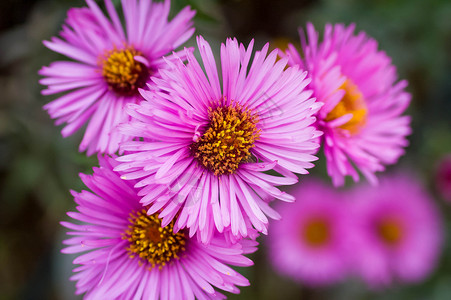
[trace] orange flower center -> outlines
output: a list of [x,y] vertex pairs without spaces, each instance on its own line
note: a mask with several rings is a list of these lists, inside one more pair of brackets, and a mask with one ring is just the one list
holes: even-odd
[[150,72],[147,66],[135,59],[135,56],[142,56],[142,53],[130,47],[122,50],[112,50],[107,52],[104,57],[101,58],[102,74],[108,84],[109,88],[116,92],[118,94],[124,96],[132,96],[138,94],[138,88],[144,87],[150,75]]
[[362,127],[366,124],[367,110],[363,96],[356,85],[352,81],[348,79],[341,85],[339,89],[345,90],[345,94],[341,100],[327,115],[325,121],[329,122],[339,118],[347,114],[352,114],[352,118],[348,122],[338,127],[347,130],[352,134],[358,133]]
[[130,213],[130,224],[128,230],[123,234],[123,238],[129,241],[128,253],[131,258],[138,256],[144,262],[148,262],[153,269],[157,264],[160,269],[173,259],[179,259],[181,252],[185,251],[186,239],[185,233],[181,232],[173,233],[174,221],[165,227],[161,227],[161,219],[158,218],[158,214],[147,216],[146,209],[139,211]]
[[220,105],[209,109],[209,118],[210,122],[206,131],[196,142],[191,145],[191,150],[195,158],[205,167],[214,173],[216,176],[224,174],[231,174],[235,172],[240,164],[248,160],[251,156],[250,149],[254,146],[254,142],[259,139],[260,131],[257,127],[258,117],[250,110],[244,108],[238,104],[233,103],[227,106]]
[[327,221],[320,218],[315,218],[308,221],[304,226],[302,230],[302,239],[307,245],[315,248],[323,246],[327,244],[330,239],[330,230],[329,225]]
[[403,232],[401,224],[396,220],[392,218],[388,218],[381,221],[377,224],[377,232],[380,237],[382,241],[391,246],[397,245],[402,239],[403,237]]

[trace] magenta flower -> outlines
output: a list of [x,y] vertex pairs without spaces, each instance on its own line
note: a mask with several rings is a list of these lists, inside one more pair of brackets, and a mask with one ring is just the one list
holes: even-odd
[[378,287],[389,284],[394,280],[406,282],[418,282],[425,279],[433,270],[436,265],[441,250],[442,238],[442,230],[441,217],[430,196],[423,191],[419,182],[403,175],[386,177],[378,188],[367,186],[358,188],[354,192],[354,226],[356,230],[354,251],[357,269],[363,278],[373,287]]
[[388,56],[382,51],[378,51],[376,41],[362,32],[354,36],[355,25],[347,27],[341,24],[326,25],[324,37],[321,42],[312,24],[308,23],[307,28],[308,42],[301,31],[302,57],[291,44],[286,54],[290,65],[297,65],[308,71],[312,80],[310,85],[318,101],[324,104],[317,116],[317,127],[324,132],[322,144],[327,161],[327,171],[335,186],[344,185],[344,176],[351,175],[355,182],[359,180],[358,170],[373,184],[377,182],[375,172],[385,170],[385,165],[394,164],[403,153],[408,143],[406,137],[411,131],[409,125],[410,117],[401,115],[408,107],[411,96],[404,90],[407,84],[405,80],[397,82],[396,70]]
[[91,191],[73,192],[78,212],[67,213],[76,223],[64,222],[60,223],[71,230],[67,234],[72,237],[63,242],[68,246],[61,252],[68,253],[83,253],[74,260],[74,264],[81,265],[74,269],[75,274],[71,279],[77,282],[77,294],[86,293],[86,299],[195,299],[225,299],[224,295],[217,292],[215,288],[234,293],[240,292],[236,286],[249,286],[249,281],[227,265],[250,266],[253,262],[242,255],[255,251],[257,242],[246,240],[231,245],[222,235],[215,235],[208,246],[188,237],[185,231],[173,232],[173,222],[162,228],[157,214],[147,215],[140,203],[136,191],[133,187],[134,181],[123,181],[113,168],[116,163],[113,159],[99,157],[100,168],[94,168],[93,176],[79,174],[83,181]]
[[443,198],[448,201],[451,202],[451,154],[449,154],[440,160],[437,170],[436,175],[436,180],[435,180],[437,188]]
[[46,95],[65,93],[60,97],[44,106],[57,125],[67,123],[61,132],[64,137],[71,135],[86,123],[88,123],[79,151],[86,151],[89,156],[96,152],[113,154],[118,150],[119,143],[127,139],[115,129],[119,123],[126,122],[129,118],[124,109],[127,103],[137,103],[142,99],[137,89],[144,87],[150,76],[158,76],[158,69],[166,66],[162,56],[170,53],[193,35],[192,18],[195,12],[186,7],[172,21],[167,22],[171,2],[157,3],[150,1],[122,0],[122,5],[125,22],[125,31],[111,0],[104,0],[109,15],[109,19],[104,15],[93,0],[86,0],[88,7],[70,9],[61,34],[62,39],[54,37],[51,41],[44,41],[45,46],[76,61],[57,61],[40,70],[39,74],[44,76],[40,83],[49,87],[41,92]]
[[349,270],[349,257],[352,253],[349,248],[348,238],[350,233],[346,211],[346,204],[339,193],[332,188],[318,182],[305,182],[297,187],[293,194],[297,199],[294,204],[287,204],[280,207],[281,220],[270,224],[268,242],[269,257],[275,269],[281,274],[307,285],[315,286],[331,284],[343,279]]
[[[162,92],[142,91],[145,100],[139,105],[129,105],[132,122],[121,127],[125,135],[142,137],[142,140],[125,143],[122,148],[127,154],[117,159],[123,163],[116,168],[125,172],[124,178],[140,180],[135,186],[140,188],[141,203],[149,208],[149,215],[161,210],[160,216],[165,225],[178,216],[174,226],[178,229],[189,227],[191,235],[200,231],[202,241],[207,243],[216,228],[220,232],[229,227],[235,237],[247,237],[249,224],[260,232],[266,233],[267,217],[278,218],[278,214],[269,207],[268,202],[274,198],[293,202],[293,197],[277,189],[274,185],[289,185],[297,182],[297,178],[292,172],[305,174],[316,158],[313,154],[318,148],[317,137],[321,134],[311,124],[315,122],[313,115],[320,107],[305,88],[308,83],[305,72],[301,72],[297,67],[285,69],[287,59],[276,62],[277,52],[273,51],[267,57],[268,45],[256,52],[252,61],[253,40],[247,49],[235,39],[228,39],[225,45],[221,44],[221,78],[209,44],[200,36],[197,41],[205,73],[191,51],[186,51],[187,65],[181,60],[169,63],[171,70],[161,70],[161,79],[152,78]],[[272,169],[281,175],[263,173]]]

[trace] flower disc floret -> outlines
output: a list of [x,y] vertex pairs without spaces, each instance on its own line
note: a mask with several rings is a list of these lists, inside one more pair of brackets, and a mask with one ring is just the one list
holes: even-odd
[[330,226],[326,220],[319,218],[315,218],[308,221],[302,229],[301,239],[309,246],[314,247],[314,248],[319,247],[326,246],[330,238],[330,230],[329,226]]
[[135,59],[136,56],[142,56],[142,53],[132,48],[129,48],[121,50],[112,50],[107,52],[104,59],[102,59],[102,75],[105,79],[110,89],[111,89],[118,94],[124,96],[132,96],[138,94],[138,88],[144,87],[151,73],[147,66]]
[[215,108],[209,107],[209,116],[210,122],[206,131],[196,142],[191,145],[191,149],[195,158],[205,167],[210,170],[216,175],[233,174],[237,169],[241,162],[246,162],[251,156],[250,149],[254,147],[254,143],[259,137],[260,130],[257,128],[258,118],[250,109],[246,109],[235,102],[230,105],[217,105]]
[[142,209],[141,211],[131,212],[129,220],[130,222],[129,228],[125,233],[123,238],[129,241],[130,245],[127,249],[128,253],[131,258],[138,256],[144,261],[146,261],[153,267],[158,266],[160,269],[172,260],[180,258],[179,254],[186,250],[186,235],[182,232],[173,233],[174,221],[164,227],[161,226],[161,219],[158,218],[158,214],[151,215],[147,215],[146,210]]
[[348,121],[338,127],[347,131],[352,134],[358,133],[362,127],[366,124],[367,112],[365,101],[361,92],[359,91],[357,86],[348,78],[339,88],[345,91],[344,95],[340,102],[326,115],[325,121],[328,122],[335,120],[348,114],[352,114],[352,118]]
[[402,227],[402,225],[398,220],[390,218],[386,218],[386,219],[380,221],[377,225],[377,232],[385,244],[394,246],[401,242],[404,234]]

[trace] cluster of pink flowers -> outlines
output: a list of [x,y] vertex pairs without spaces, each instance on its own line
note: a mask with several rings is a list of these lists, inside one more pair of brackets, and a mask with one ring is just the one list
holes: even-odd
[[[59,37],[43,43],[50,49],[68,57],[73,61],[57,61],[40,70],[45,95],[59,94],[58,98],[44,106],[57,125],[65,124],[61,134],[66,137],[86,126],[79,150],[90,155],[97,153],[100,167],[94,169],[94,175],[79,175],[90,191],[72,192],[78,211],[67,214],[77,222],[62,222],[69,230],[65,253],[83,253],[74,261],[78,293],[84,293],[87,299],[190,299],[225,298],[218,290],[239,293],[237,286],[249,285],[248,281],[229,266],[248,266],[253,263],[243,255],[255,251],[258,234],[268,232],[269,219],[280,219],[280,214],[269,205],[275,198],[290,203],[300,197],[283,192],[279,187],[298,183],[298,174],[308,174],[320,147],[324,148],[328,172],[335,185],[343,185],[345,176],[358,180],[360,171],[373,185],[377,183],[375,173],[396,162],[403,153],[410,132],[409,117],[403,116],[411,97],[405,91],[406,81],[397,81],[396,70],[385,53],[377,49],[377,42],[364,33],[354,34],[354,26],[327,25],[322,42],[311,24],[307,25],[308,41],[303,34],[301,54],[291,44],[286,52],[278,49],[269,52],[269,43],[255,51],[253,39],[247,46],[230,37],[221,45],[218,59],[208,43],[202,36],[197,36],[197,47],[177,49],[194,34],[193,22],[194,12],[188,6],[169,21],[170,1],[122,0],[122,15],[117,12],[111,0],[105,0],[106,16],[93,0],[86,0],[87,7],[71,9]],[[317,199],[318,187],[313,187],[306,197],[305,211],[313,210],[314,222],[321,222],[324,213],[338,237],[329,237],[334,252],[347,251],[342,238],[348,225],[343,220],[344,208],[333,201],[326,207]],[[286,257],[315,257],[298,268],[297,277],[316,269],[312,282],[320,281],[322,277],[339,278],[345,263],[331,256],[329,248],[317,254],[302,246]],[[295,237],[279,234],[288,240]]]
[[275,269],[280,273],[302,283],[312,286],[326,285],[339,282],[347,276],[357,274],[366,281],[371,288],[382,288],[394,282],[416,283],[424,280],[431,272],[437,264],[443,240],[443,223],[432,198],[426,193],[417,180],[406,174],[398,174],[384,177],[378,187],[366,185],[343,191],[337,191],[319,181],[309,181],[292,192],[298,200],[294,205],[286,205],[279,208],[283,220],[273,223],[268,238],[268,246],[271,260]]

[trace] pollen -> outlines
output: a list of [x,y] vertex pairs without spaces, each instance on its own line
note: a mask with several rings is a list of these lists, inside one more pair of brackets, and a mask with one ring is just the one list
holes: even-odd
[[393,246],[399,243],[402,239],[403,235],[403,231],[401,227],[401,225],[397,220],[390,218],[388,218],[378,223],[377,228],[377,232],[382,239],[383,242],[391,246]]
[[104,57],[101,58],[100,63],[102,67],[102,74],[108,84],[109,88],[121,96],[132,96],[138,94],[138,88],[144,87],[150,75],[150,69],[141,62],[135,59],[136,56],[142,56],[142,53],[130,47],[122,50],[115,49],[106,52]]
[[301,233],[303,241],[309,246],[314,248],[323,246],[327,244],[330,239],[330,233],[329,226],[328,222],[320,218],[314,218],[307,221],[303,227]]
[[148,263],[149,268],[155,268],[156,266],[160,269],[175,259],[179,259],[181,254],[186,250],[186,238],[185,233],[181,232],[173,233],[174,221],[165,227],[161,227],[161,219],[158,218],[158,214],[147,215],[146,210],[142,209],[141,211],[135,211],[131,213],[129,219],[130,225],[123,235],[123,238],[129,242],[129,246],[127,249],[128,255],[132,258],[138,257],[141,259],[140,263]]
[[367,108],[362,94],[357,87],[352,81],[348,79],[338,88],[346,91],[342,99],[334,108],[334,109],[327,114],[325,121],[329,122],[350,113],[352,114],[352,118],[347,122],[339,127],[339,128],[347,130],[352,134],[358,133],[362,127],[366,124],[367,112]]
[[198,138],[196,142],[191,145],[191,151],[200,164],[218,176],[225,174],[233,174],[238,168],[241,163],[248,161],[252,156],[250,151],[254,146],[255,141],[259,139],[260,131],[257,127],[258,117],[251,110],[233,102],[228,105],[214,105],[209,108],[209,123],[206,130],[203,135]]

